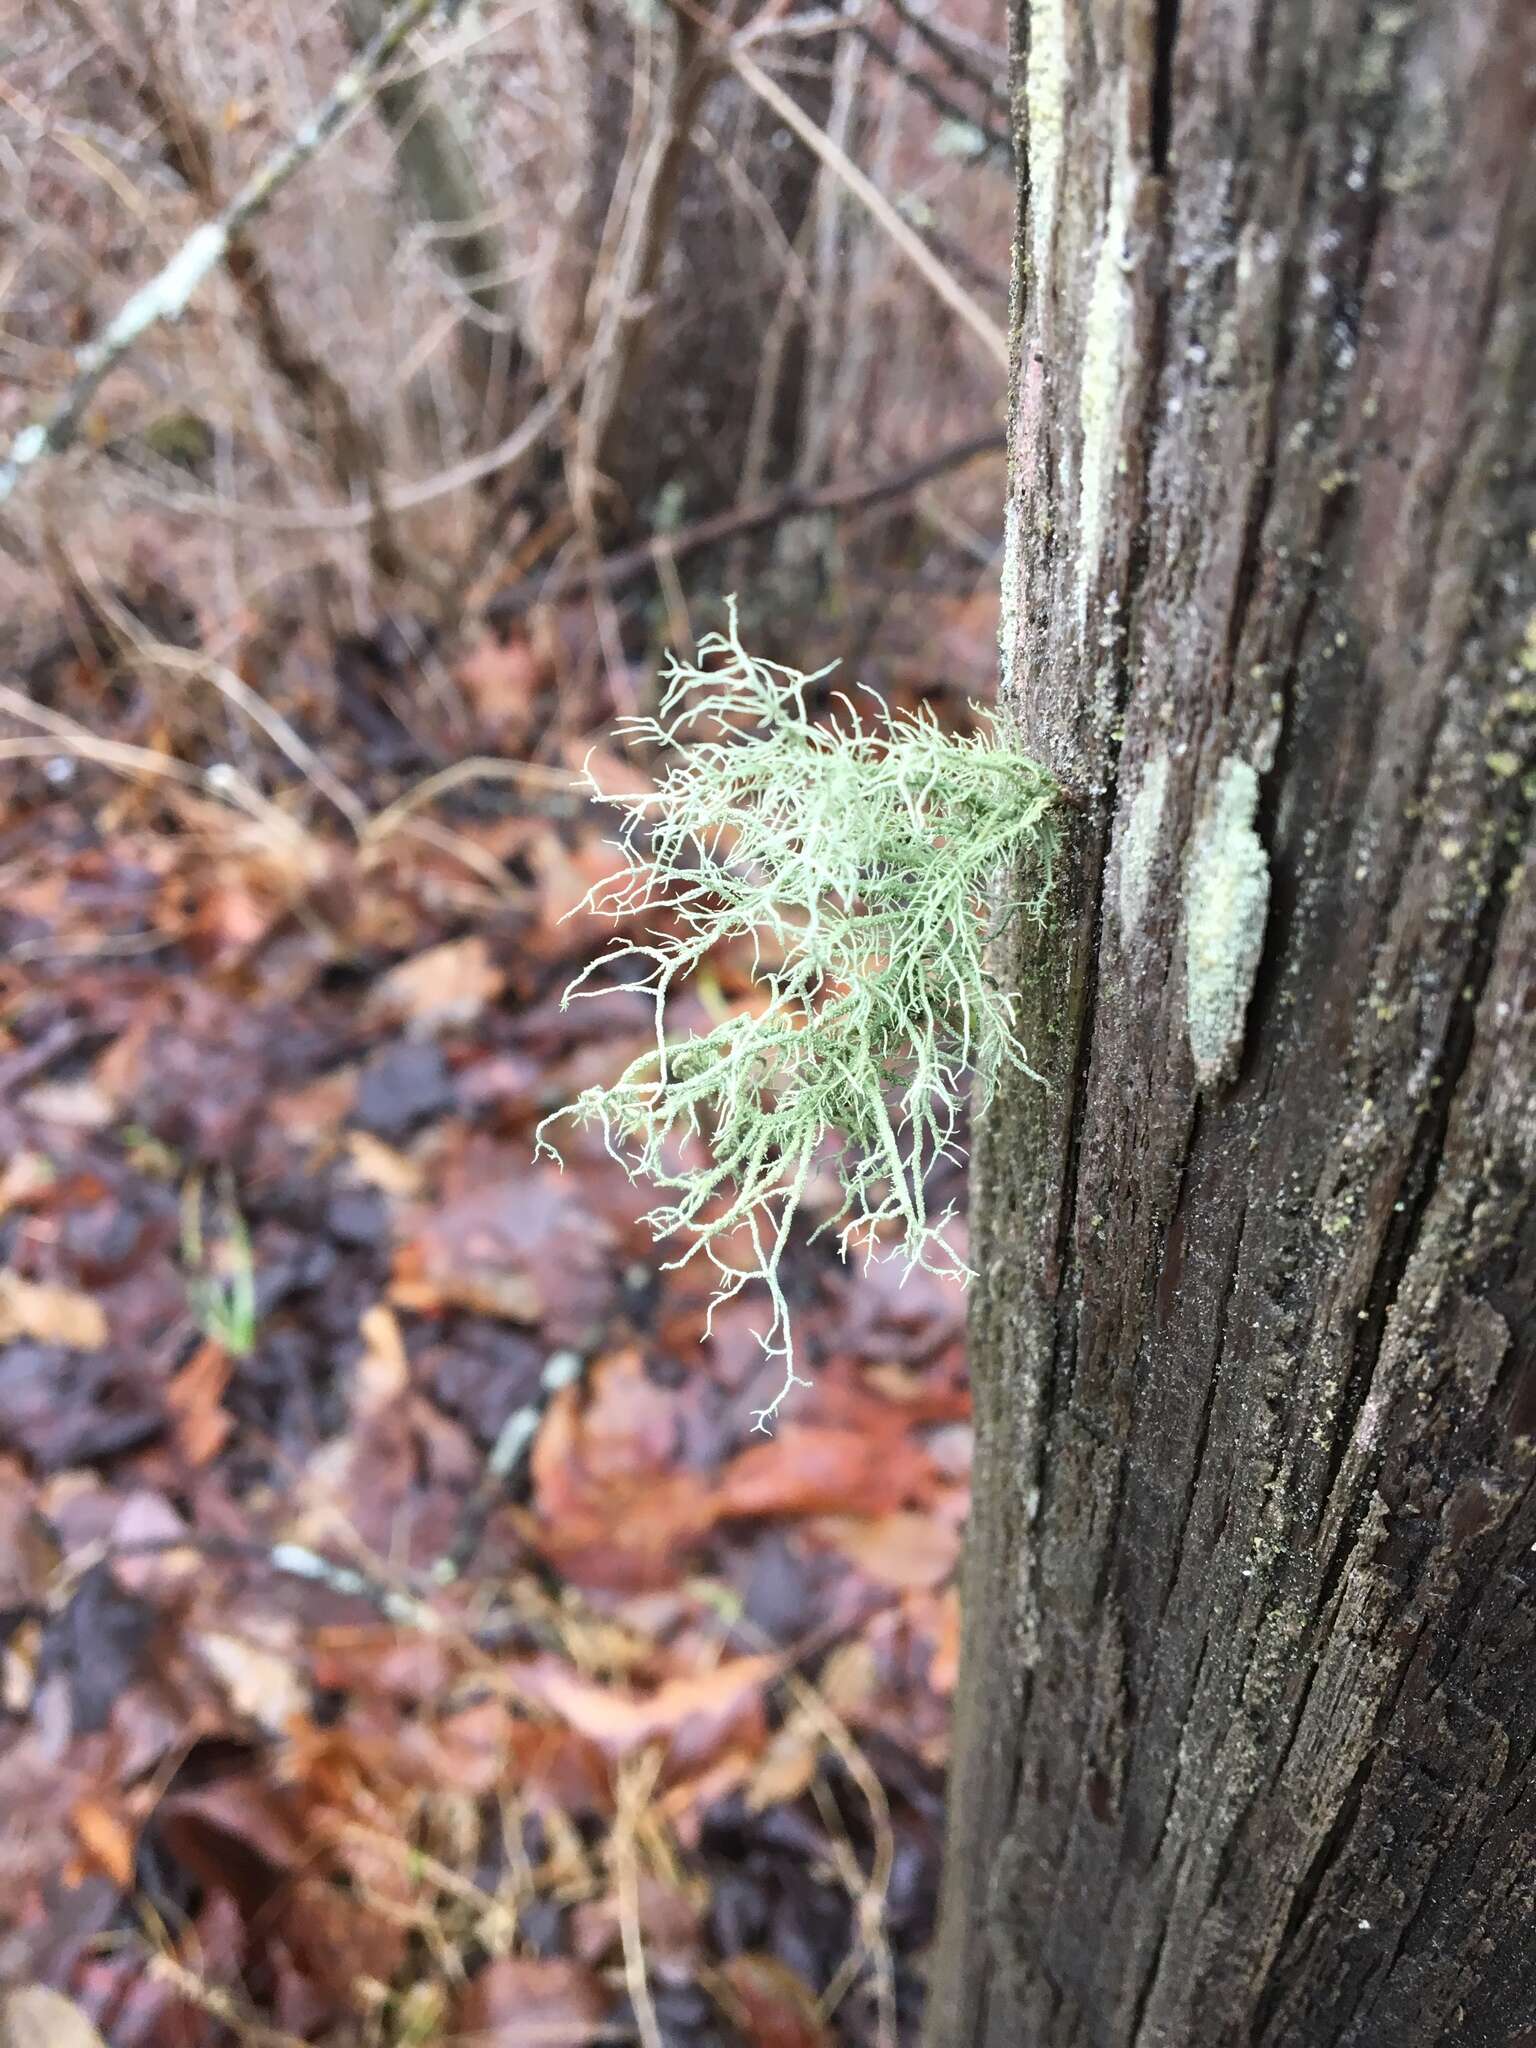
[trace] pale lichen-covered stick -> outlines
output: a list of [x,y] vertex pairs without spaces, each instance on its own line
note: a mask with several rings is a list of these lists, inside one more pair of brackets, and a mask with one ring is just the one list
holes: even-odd
[[200,225],[158,274],[133,295],[100,336],[75,353],[73,382],[50,416],[21,430],[0,466],[0,501],[7,499],[27,469],[72,441],[89,402],[107,375],[151,326],[182,315],[193,295],[224,256],[233,237],[268,206],[279,190],[365,105],[379,74],[415,29],[442,6],[442,0],[399,0],[376,34],[296,134],[269,156],[216,218]]
[[[924,1187],[932,1165],[953,1152],[968,1076],[984,1101],[1004,1068],[1033,1073],[1014,1028],[1014,1000],[987,971],[989,889],[1022,853],[1033,884],[1027,897],[996,906],[999,917],[1042,912],[1059,846],[1058,785],[1049,772],[996,735],[953,736],[926,715],[893,714],[872,691],[867,720],[841,691],[830,723],[813,722],[804,691],[822,679],[747,654],[730,603],[727,629],[700,642],[698,667],[671,661],[657,718],[625,719],[619,729],[670,761],[654,791],[622,800],[627,871],[593,891],[583,906],[629,920],[657,914],[638,939],[621,939],[566,990],[567,1003],[606,962],[630,957],[649,964],[637,986],[655,999],[656,1043],[609,1088],[593,1087],[556,1115],[598,1125],[615,1157],[669,1196],[647,1219],[657,1234],[691,1237],[676,1266],[703,1252],[717,1270],[713,1308],[758,1276],[766,1283],[773,1313],[763,1348],[784,1362],[784,1384],[756,1419],[765,1428],[799,1378],[779,1270],[791,1225],[828,1138],[833,1139],[843,1204],[820,1228],[935,1270],[965,1270],[944,1233],[953,1213],[929,1214]],[[666,1005],[676,986],[723,940],[751,942],[758,1001],[701,1035],[669,1040]],[[683,1164],[703,1140],[707,1162]]]

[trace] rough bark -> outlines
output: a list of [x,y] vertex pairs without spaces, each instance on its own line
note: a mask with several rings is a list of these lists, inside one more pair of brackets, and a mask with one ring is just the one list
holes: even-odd
[[1034,750],[1095,801],[1075,830],[1055,921],[1009,960],[1051,1088],[1014,1090],[977,1133],[974,1245],[978,1459],[946,1901],[929,2014],[933,2048],[1372,2047],[1536,2043],[1536,1195],[1536,462],[1536,13],[1525,0],[1225,0],[1015,0],[1015,117],[1022,177],[1003,662],[1006,697]]

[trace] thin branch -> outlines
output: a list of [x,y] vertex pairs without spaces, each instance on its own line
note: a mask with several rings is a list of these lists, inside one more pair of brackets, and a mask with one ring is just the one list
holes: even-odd
[[[345,495],[361,488],[367,503],[353,506],[368,529],[369,558],[385,586],[401,582],[407,563],[382,496],[378,436],[358,412],[344,383],[307,345],[300,330],[282,309],[273,278],[253,235],[232,232],[225,257],[225,266],[255,331],[265,361],[300,406],[312,437]],[[147,57],[137,66],[124,55],[119,58],[135,98],[160,131],[165,159],[207,215],[217,215],[221,199],[214,139],[196,104],[196,95],[135,8],[127,8]],[[65,11],[114,49],[111,35],[98,24],[86,0],[63,0]]]
[[983,146],[975,153],[981,158],[992,158],[1006,166],[1013,161],[1013,138],[1004,130],[994,126],[983,116],[970,113],[923,72],[907,64],[899,53],[862,22],[854,21],[849,27],[879,61],[909,88],[919,94],[943,118],[975,132]]
[[907,495],[942,474],[1005,448],[1005,430],[996,427],[973,435],[918,462],[863,483],[835,483],[811,491],[797,484],[754,504],[725,511],[639,546],[591,563],[576,564],[496,593],[484,610],[491,621],[519,615],[535,603],[555,601],[599,586],[612,590],[655,568],[662,548],[674,559],[698,550],[783,521],[828,512],[852,512]]
[[[524,421],[500,443],[424,479],[381,490],[379,503],[388,514],[404,514],[486,479],[516,465],[533,452],[558,423],[563,402],[579,380],[580,365],[575,365],[534,407]],[[374,516],[374,505],[283,507],[233,499],[212,493],[160,489],[137,464],[127,466],[134,491],[167,511],[276,532],[346,532],[367,525]]]
[[0,503],[7,499],[28,468],[68,445],[77,432],[86,409],[104,379],[149,328],[180,316],[207,277],[226,257],[234,238],[267,208],[286,183],[361,110],[371,96],[380,74],[413,32],[437,9],[441,0],[399,0],[378,33],[299,130],[258,168],[221,213],[198,227],[159,273],[131,297],[99,338],[74,354],[75,376],[65,396],[46,420],[32,423],[16,437],[0,467]]
[[906,0],[887,0],[897,18],[910,28],[949,69],[984,94],[1004,113],[1010,108],[1006,83],[1007,61],[1005,53],[998,51],[995,66],[998,77],[989,76],[980,53],[965,48],[956,40],[956,31],[940,28],[934,15],[923,12]]
[[851,158],[833,142],[746,52],[732,45],[729,59],[740,77],[807,146],[837,175],[910,263],[958,318],[978,337],[999,366],[1006,371],[1009,359],[1007,338],[1002,328],[984,311]]
[[664,1752],[656,1747],[619,1769],[616,1816],[610,1846],[614,1868],[625,1979],[641,2048],[664,2048],[664,2038],[647,1974],[640,1906],[640,1865],[638,1842],[640,1826],[659,1777]]

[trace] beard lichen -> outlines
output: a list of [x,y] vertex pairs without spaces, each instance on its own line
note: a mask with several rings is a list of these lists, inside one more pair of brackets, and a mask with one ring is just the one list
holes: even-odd
[[[811,719],[806,690],[825,679],[748,655],[730,602],[726,630],[700,641],[696,665],[669,659],[656,716],[624,719],[617,730],[665,763],[654,789],[621,799],[623,870],[591,892],[582,907],[628,922],[656,917],[639,938],[622,937],[567,988],[563,1002],[612,990],[585,985],[615,959],[647,964],[635,988],[653,998],[657,1041],[609,1087],[593,1087],[539,1125],[537,1147],[559,1158],[545,1131],[561,1117],[600,1128],[610,1153],[668,1197],[644,1219],[657,1235],[691,1238],[673,1268],[704,1254],[717,1273],[710,1313],[756,1277],[765,1283],[772,1315],[762,1346],[783,1363],[783,1385],[754,1421],[765,1430],[800,1377],[780,1271],[795,1216],[830,1145],[842,1202],[817,1230],[932,1270],[967,1270],[945,1236],[954,1208],[931,1214],[924,1185],[938,1160],[954,1157],[968,1076],[983,1104],[1006,1069],[1036,1078],[1014,1027],[1014,998],[987,971],[987,942],[1014,915],[1041,916],[1060,842],[1055,778],[996,734],[952,735],[925,713],[893,712],[870,690],[866,719],[841,690],[826,724]],[[713,950],[734,939],[751,945],[755,1002],[702,1034],[668,1038],[668,1002]]]

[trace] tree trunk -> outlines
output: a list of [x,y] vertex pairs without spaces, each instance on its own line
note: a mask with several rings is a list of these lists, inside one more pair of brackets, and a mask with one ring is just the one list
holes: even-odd
[[1032,750],[1086,795],[1051,925],[1002,963],[1050,1088],[1017,1087],[977,1132],[973,1245],[977,1464],[946,1898],[929,2014],[932,2048],[1281,2048],[1536,2044],[1536,867],[1536,11],[1527,0],[1226,0],[1014,0],[1020,175],[1004,695]]

